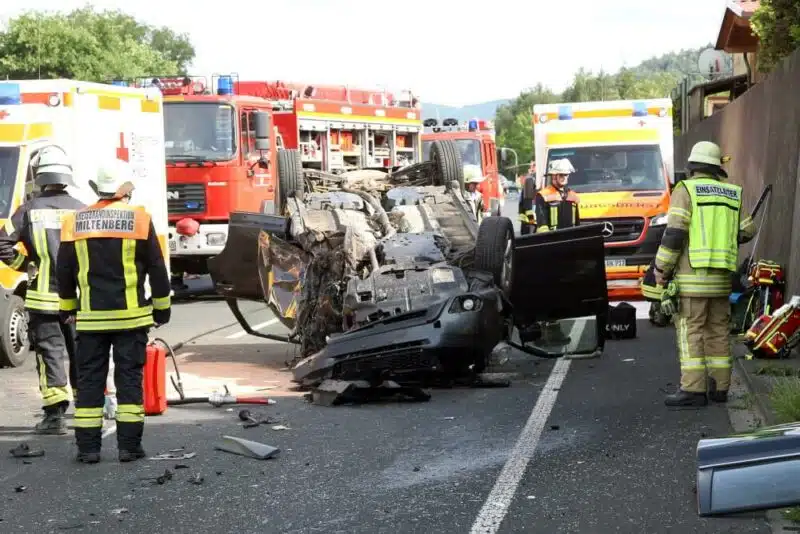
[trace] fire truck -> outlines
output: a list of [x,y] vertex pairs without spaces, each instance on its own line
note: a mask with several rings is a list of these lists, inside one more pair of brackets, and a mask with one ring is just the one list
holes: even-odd
[[384,91],[356,89],[346,86],[320,85],[275,81],[242,81],[235,84],[235,93],[261,98],[272,102],[274,123],[286,148],[299,150],[302,168],[337,174],[351,170],[362,169],[394,170],[422,161],[421,136],[423,128],[418,101],[409,90],[396,95]]
[[222,251],[228,235],[229,213],[236,211],[256,211],[264,213],[280,213],[287,193],[302,187],[302,174],[297,150],[283,150],[280,137],[273,123],[272,103],[262,98],[235,94],[234,87],[237,78],[235,74],[213,75],[210,82],[206,77],[149,77],[131,81],[116,81],[117,85],[133,84],[138,87],[157,87],[164,97],[164,128],[169,228],[168,241],[175,289],[182,290],[184,274],[207,274],[207,260]]
[[452,118],[445,118],[440,127],[437,119],[429,118],[424,121],[425,132],[422,137],[423,161],[430,160],[430,152],[433,142],[443,140],[453,140],[458,147],[461,155],[462,165],[475,165],[481,168],[483,175],[486,179],[479,188],[484,198],[484,205],[488,207],[493,214],[498,214],[504,200],[504,191],[499,179],[499,167],[505,168],[510,166],[509,155],[515,155],[513,150],[505,148],[497,149],[493,124],[489,121],[473,119],[465,123]]

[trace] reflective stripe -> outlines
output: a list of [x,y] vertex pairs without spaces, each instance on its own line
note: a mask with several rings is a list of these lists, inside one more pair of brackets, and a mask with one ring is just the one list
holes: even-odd
[[732,357],[706,357],[708,368],[719,369],[728,369],[732,367]]
[[144,421],[144,412],[143,405],[127,404],[118,404],[116,412],[116,421],[120,423],[139,423]]
[[33,227],[33,236],[34,246],[39,259],[36,289],[41,293],[45,293],[49,291],[50,268],[50,261],[47,244],[46,231],[44,227]]
[[138,278],[135,260],[136,244],[136,240],[132,239],[122,239],[122,260],[124,272],[126,307],[131,310],[139,307],[139,303],[137,287]]
[[731,278],[726,274],[705,274],[701,272],[697,274],[686,274],[676,273],[675,280],[678,286],[678,291],[681,296],[729,296],[731,289]]
[[148,327],[153,325],[152,315],[142,317],[129,319],[124,319],[104,321],[77,321],[76,326],[76,331],[117,331]]
[[558,206],[550,206],[550,226],[555,231],[558,227]]
[[103,408],[101,407],[83,408],[79,407],[75,409],[74,422],[74,428],[102,428],[103,422]]
[[701,371],[705,370],[705,358],[693,356],[690,351],[690,346],[688,338],[688,319],[682,316],[678,316],[675,322],[678,344],[679,361],[681,371]]
[[149,316],[152,314],[153,306],[149,306],[137,307],[129,309],[105,310],[85,310],[82,308],[78,311],[77,316],[78,320],[97,321],[125,319],[131,319]]
[[658,248],[656,256],[656,260],[659,266],[664,270],[669,270],[673,267],[677,260],[680,254],[680,251],[676,251],[668,248],[662,245]]
[[49,387],[47,379],[46,368],[42,355],[37,353],[36,356],[38,365],[37,369],[39,377],[39,388],[42,398],[43,406],[52,406],[60,403],[69,401],[69,392],[66,386],[59,386]]
[[71,299],[59,299],[59,309],[63,311],[72,311],[77,310],[78,306],[78,298],[73,298]]
[[88,247],[86,240],[75,241],[75,247],[78,264],[78,283],[80,291],[80,297],[81,309],[86,310],[90,310],[90,289],[88,279],[89,264]]
[[689,211],[679,207],[671,206],[668,212],[668,217],[673,216],[683,220],[688,221],[687,222],[691,220],[691,215]]
[[10,268],[16,270],[20,270],[28,256],[17,251],[15,255],[14,259],[9,265]]
[[152,305],[153,309],[158,310],[164,310],[169,308],[171,304],[171,300],[170,295],[166,297],[156,297],[152,298]]
[[546,232],[550,230],[548,226],[546,225],[542,225],[538,227],[537,226],[536,233],[541,233]]

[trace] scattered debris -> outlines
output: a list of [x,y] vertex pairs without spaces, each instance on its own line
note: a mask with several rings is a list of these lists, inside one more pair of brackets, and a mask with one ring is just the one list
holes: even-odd
[[532,500],[536,498],[537,497],[533,495],[529,495],[528,494],[527,499]]
[[633,358],[626,358],[628,359],[624,359],[621,361],[626,362],[632,362],[636,360]]
[[173,468],[177,470],[182,469],[189,469],[189,466],[185,464],[176,464]]
[[442,419],[447,420],[453,420],[456,418],[452,416],[448,416],[450,417],[445,417]]
[[239,412],[238,416],[240,420],[245,422],[242,428],[251,428],[259,426],[262,424],[272,424],[277,422],[268,417],[265,419],[261,418],[257,420],[250,411],[251,410],[244,409]]
[[115,515],[127,514],[130,511],[126,508],[119,508],[111,510],[113,511],[110,512]]
[[191,483],[197,485],[202,485],[204,482],[204,478],[201,474],[197,473],[190,481]]
[[421,468],[417,466],[416,465],[413,469],[413,472],[417,472],[421,471]]
[[275,425],[271,427],[272,429],[277,431],[280,430],[289,430],[291,429],[287,426],[283,425]]
[[[149,460],[153,460],[157,461],[164,460],[186,460],[194,458],[197,453],[193,452],[182,454],[173,454],[171,451],[166,453],[162,453],[155,456],[149,458]],[[185,450],[183,449],[177,449],[180,450]]]
[[151,481],[158,485],[162,485],[173,478],[173,473],[169,469],[165,469],[164,473],[162,475],[155,477],[140,477],[140,480]]
[[14,487],[15,491],[15,492],[20,493],[24,492],[27,490],[27,486],[22,485]]
[[45,455],[45,451],[42,449],[31,449],[27,443],[23,442],[16,447],[10,450],[11,455],[16,458],[25,458],[40,457]]
[[258,442],[231,436],[223,436],[221,441],[215,448],[222,451],[262,460],[271,458],[281,451],[280,449]]
[[558,425],[551,425],[550,428],[552,430],[559,430],[560,428],[560,426]]
[[358,404],[393,397],[399,400],[407,400],[421,402],[430,400],[431,396],[420,388],[402,386],[392,380],[387,380],[377,386],[372,386],[369,382],[360,380],[352,381],[326,379],[313,389],[310,396],[306,396],[313,404],[325,406],[335,406],[343,404]]

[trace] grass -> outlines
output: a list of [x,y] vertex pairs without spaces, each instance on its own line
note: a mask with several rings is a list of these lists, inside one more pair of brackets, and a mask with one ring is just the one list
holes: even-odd
[[781,423],[786,423],[800,421],[800,379],[796,375],[778,380],[775,384],[770,395],[770,400],[778,420]]
[[800,524],[800,507],[796,507],[794,508],[786,509],[781,512],[783,519],[799,524]]

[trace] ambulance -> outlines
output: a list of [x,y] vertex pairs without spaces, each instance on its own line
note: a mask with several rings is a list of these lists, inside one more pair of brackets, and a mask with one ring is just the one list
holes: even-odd
[[[167,208],[162,96],[157,89],[147,90],[68,80],[47,80],[13,81],[0,81],[0,224],[11,234],[10,218],[22,203],[37,192],[30,161],[44,147],[56,145],[64,149],[71,159],[76,187],[69,187],[70,194],[87,204],[95,203],[97,199],[89,185],[100,167],[117,159],[129,162],[137,182],[131,203],[145,206],[151,215],[167,262]],[[22,365],[30,353],[24,299],[27,286],[27,274],[16,272],[0,261],[0,367]]]
[[657,99],[534,105],[533,121],[535,157],[538,164],[536,170],[536,189],[546,186],[546,169],[551,160],[567,158],[577,171],[569,177],[568,185],[579,194],[580,223],[602,223],[605,240],[606,259],[605,264],[610,300],[641,299],[639,281],[656,253],[666,226],[671,191],[674,181],[672,100]]

